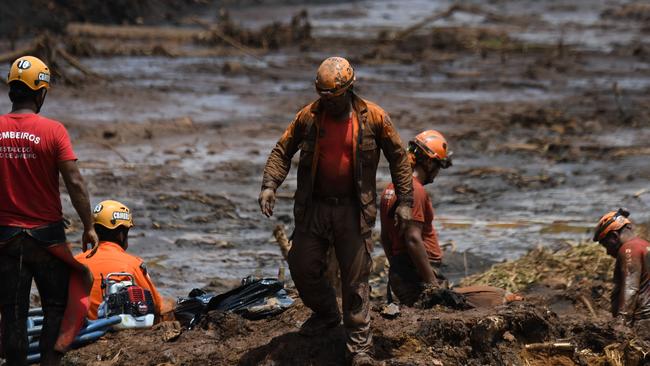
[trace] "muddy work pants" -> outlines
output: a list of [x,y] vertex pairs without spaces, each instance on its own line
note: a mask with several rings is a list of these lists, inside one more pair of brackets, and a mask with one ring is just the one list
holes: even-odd
[[5,242],[0,242],[0,304],[2,344],[2,350],[8,366],[19,365],[27,365],[26,359],[28,348],[28,341],[26,325],[30,303],[30,295],[32,279],[36,282],[44,314],[44,320],[40,340],[41,364],[45,365],[57,363],[61,355],[56,353],[53,349],[57,339],[67,300],[69,276],[69,270],[66,264],[48,253],[41,242],[25,234],[20,234]]
[[317,314],[329,318],[339,315],[335,291],[325,276],[327,250],[330,246],[334,247],[341,274],[343,318],[347,339],[346,345],[348,354],[353,354],[371,351],[372,341],[370,330],[369,299],[369,275],[372,264],[369,245],[370,238],[361,235],[359,221],[360,214],[358,204],[351,202],[343,203],[336,201],[315,200],[310,208],[310,215],[303,221],[307,223],[306,227],[297,227],[288,259],[291,275],[304,304]]

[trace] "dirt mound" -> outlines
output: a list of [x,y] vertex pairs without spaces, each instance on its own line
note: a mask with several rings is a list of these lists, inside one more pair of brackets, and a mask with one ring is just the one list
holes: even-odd
[[[478,365],[495,364],[562,365],[636,365],[643,361],[644,352],[650,348],[628,328],[612,319],[608,313],[610,284],[602,280],[609,276],[611,263],[597,245],[581,244],[554,253],[547,250],[537,249],[517,261],[498,264],[485,273],[466,278],[464,284],[498,284],[523,293],[527,300],[487,309],[457,311],[439,306],[429,309],[401,308],[400,314],[394,319],[382,318],[382,300],[374,300],[371,312],[376,357],[392,365]],[[70,352],[66,357],[66,365],[149,365],[172,364],[197,365],[340,365],[345,363],[344,344],[344,330],[342,325],[317,338],[304,338],[297,333],[300,325],[311,314],[298,299],[294,307],[274,318],[252,322],[233,314],[214,311],[207,314],[195,329],[181,329],[176,322],[161,323],[150,330],[113,333],[86,347]]]

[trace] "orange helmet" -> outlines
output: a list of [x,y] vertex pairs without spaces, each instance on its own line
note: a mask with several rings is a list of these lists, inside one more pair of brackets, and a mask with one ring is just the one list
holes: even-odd
[[337,96],[342,94],[355,82],[355,76],[353,68],[345,58],[339,57],[330,57],[322,62],[318,69],[315,82],[315,86],[318,93],[323,96]]
[[11,83],[13,81],[20,81],[27,85],[31,89],[35,91],[44,88],[49,89],[50,83],[50,71],[46,64],[38,58],[31,56],[23,56],[14,61],[11,67],[8,75],[7,84]]
[[628,218],[630,214],[625,208],[620,208],[616,211],[609,212],[600,218],[599,222],[596,227],[593,239],[593,241],[599,241],[603,239],[609,232],[616,231],[622,228],[626,225],[631,224],[631,222]]
[[427,130],[417,135],[414,140],[409,142],[409,152],[416,154],[420,153],[427,157],[438,161],[443,169],[450,167],[452,164],[451,158],[452,152],[448,150],[448,145],[444,136],[439,132],[435,130]]

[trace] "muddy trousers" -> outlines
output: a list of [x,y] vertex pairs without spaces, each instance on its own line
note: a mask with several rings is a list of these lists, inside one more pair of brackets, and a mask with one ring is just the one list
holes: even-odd
[[26,361],[28,346],[26,323],[29,309],[31,284],[33,278],[38,289],[44,314],[43,326],[40,338],[41,365],[53,365],[58,364],[61,354],[53,350],[58,334],[67,301],[69,276],[69,270],[65,263],[51,255],[43,248],[43,244],[24,234],[20,234],[7,242],[0,244],[0,307],[1,320],[2,348],[8,366],[21,365],[27,365]]
[[361,235],[359,221],[359,209],[357,204],[351,203],[338,205],[317,201],[312,204],[310,217],[305,218],[306,227],[297,227],[288,260],[292,278],[305,305],[316,313],[330,318],[339,313],[334,289],[325,276],[327,250],[330,246],[334,247],[341,274],[343,318],[347,339],[346,344],[348,355],[371,351],[372,341],[370,330],[369,299],[369,285],[368,281],[372,263],[369,250],[370,238]]

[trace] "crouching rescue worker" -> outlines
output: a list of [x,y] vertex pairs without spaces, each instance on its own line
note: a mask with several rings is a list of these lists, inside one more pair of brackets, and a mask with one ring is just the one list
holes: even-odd
[[613,316],[622,318],[629,325],[633,325],[639,335],[647,339],[650,338],[650,256],[648,252],[650,243],[636,236],[627,210],[620,208],[616,211],[612,211],[602,216],[596,227],[593,240],[599,242],[606,250],[608,254],[616,259],[614,273],[614,286],[611,296],[611,308]]
[[145,263],[138,257],[127,253],[128,243],[128,235],[130,228],[134,226],[131,212],[128,207],[118,201],[106,200],[96,205],[93,211],[94,226],[99,238],[99,244],[95,251],[89,251],[78,254],[75,258],[89,268],[93,275],[94,279],[90,300],[90,308],[88,314],[88,319],[97,319],[98,307],[103,300],[102,280],[110,273],[119,272],[126,272],[133,275],[137,286],[149,291],[152,295],[155,309],[155,315],[159,317],[171,310],[164,306],[163,299],[154,285],[147,271]]
[[390,264],[389,279],[390,288],[404,305],[411,305],[416,302],[425,286],[438,286],[438,277],[435,269],[440,267],[442,259],[442,252],[438,242],[438,236],[433,225],[434,211],[430,198],[425,190],[424,185],[432,183],[441,169],[445,169],[451,166],[451,156],[446,139],[438,131],[428,130],[417,135],[414,140],[409,142],[408,153],[410,164],[412,168],[413,196],[412,220],[405,230],[399,231],[395,224],[393,215],[396,205],[395,187],[391,183],[384,191],[381,197],[380,212],[382,245]]
[[38,115],[50,85],[50,69],[37,57],[23,56],[13,63],[8,76],[9,92],[12,108],[11,113],[0,116],[0,279],[0,303],[2,343],[2,354],[8,365],[27,365],[28,341],[26,325],[28,315],[32,278],[37,285],[44,314],[44,319],[39,345],[42,365],[57,365],[78,331],[85,316],[77,314],[77,307],[90,289],[92,278],[86,268],[74,260],[66,241],[59,188],[59,173],[62,176],[72,203],[83,224],[83,246],[97,244],[97,238],[93,225],[87,189],[77,166],[76,159],[67,131],[61,123]]
[[382,194],[380,208],[382,245],[390,264],[389,277],[389,291],[393,291],[403,305],[429,307],[435,305],[438,300],[444,305],[452,304],[460,308],[483,307],[492,307],[511,301],[522,300],[520,296],[512,294],[503,289],[490,286],[470,286],[449,290],[439,271],[442,259],[442,252],[438,242],[438,236],[433,225],[434,210],[430,199],[423,186],[432,183],[440,171],[451,166],[451,154],[445,137],[437,130],[428,130],[419,134],[409,143],[408,152],[409,160],[412,167],[413,193],[414,200],[410,225],[402,232],[396,228],[393,215],[396,203],[395,190],[392,184],[387,187]]
[[262,212],[267,216],[272,216],[276,191],[288,174],[294,154],[301,149],[298,167],[294,209],[295,229],[288,260],[292,278],[305,305],[314,311],[312,315],[302,326],[299,333],[309,336],[318,335],[338,325],[341,320],[334,289],[326,279],[324,270],[327,250],[333,244],[341,273],[343,312],[343,320],[347,337],[346,354],[352,365],[373,365],[374,361],[371,356],[372,345],[369,308],[369,275],[371,268],[372,241],[370,235],[376,219],[376,171],[381,149],[388,160],[396,194],[395,214],[400,225],[410,220],[412,197],[411,171],[405,151],[388,115],[378,106],[357,96],[353,91],[354,72],[348,61],[340,57],[331,57],[322,62],[317,72],[315,86],[320,98],[300,110],[272,151],[266,163],[259,201]]

